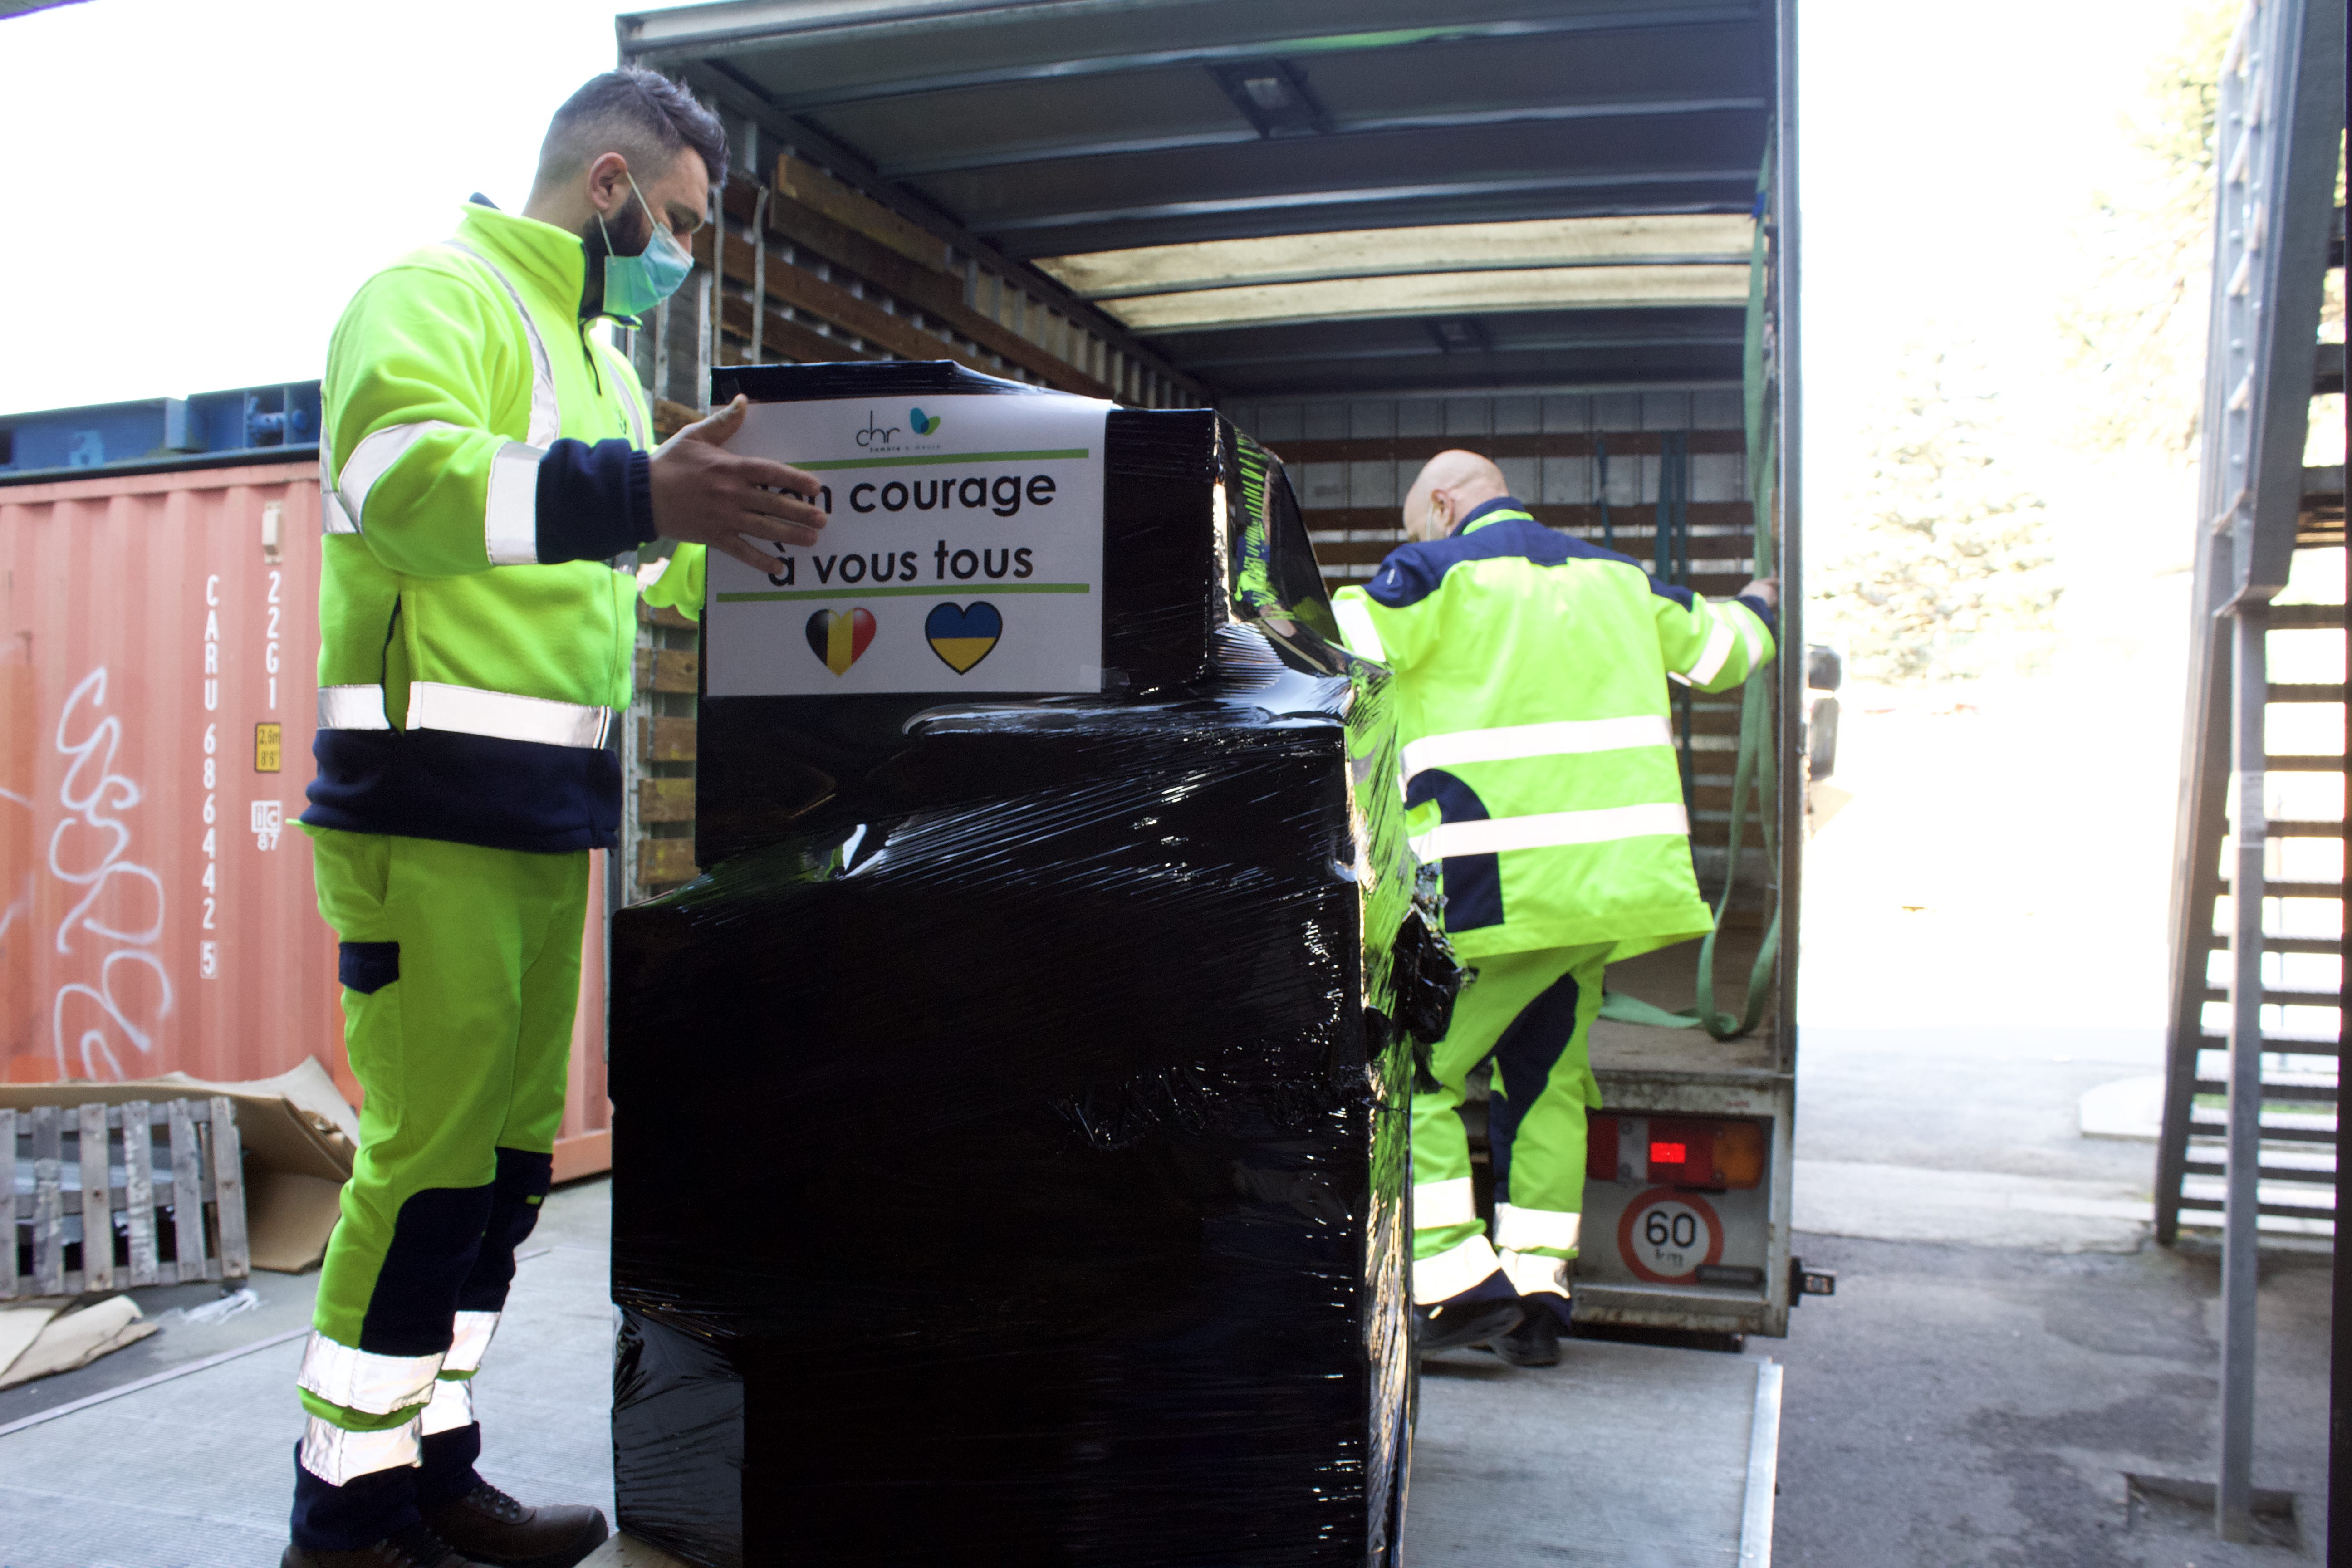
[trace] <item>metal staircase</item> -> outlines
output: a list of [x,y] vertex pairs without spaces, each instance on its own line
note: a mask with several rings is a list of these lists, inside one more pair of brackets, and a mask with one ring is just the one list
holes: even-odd
[[2158,1239],[2172,1244],[2183,1223],[2222,1221],[2221,1458],[2215,1500],[2220,1534],[2242,1542],[2251,1531],[2255,1257],[2259,1231],[2334,1235],[2337,1099],[2345,1012],[2346,624],[2342,471],[2304,468],[2312,396],[2342,387],[2341,345],[2325,368],[2316,341],[2326,269],[2343,265],[2344,212],[2333,200],[2344,111],[2345,10],[2339,0],[2249,0],[2225,58],[2217,102],[2215,261],[2204,402],[2191,668],[2173,882],[2170,1041],[2155,1204]]
[[[2216,1224],[2223,1208],[2226,1061],[2230,980],[2231,721],[2234,691],[2229,607],[2266,568],[2281,588],[2298,563],[2336,572],[2345,541],[2343,469],[2300,467],[2309,396],[2344,389],[2342,349],[2295,351],[2256,330],[2233,356],[2221,334],[2252,288],[2231,294],[2232,280],[2252,278],[2244,192],[2225,187],[2217,247],[2216,356],[2210,366],[2203,491],[2208,529],[2197,563],[2191,697],[2186,737],[2175,883],[2171,1047],[2155,1205],[2158,1240],[2170,1246],[2182,1225]],[[2344,767],[2338,752],[2265,752],[2263,891],[2261,1211],[2266,1230],[2331,1234],[2339,1005],[2344,978]],[[2312,647],[2279,650],[2296,668],[2332,664],[2331,679],[2263,682],[2263,714],[2300,708],[2277,728],[2310,730],[2313,709],[2346,712],[2346,608],[2342,604],[2263,603],[2268,632],[2330,637],[2332,658]],[[2339,206],[2300,258],[2280,258],[2278,328],[2293,316],[2303,345],[2315,339],[2324,271],[2345,265],[2345,213]],[[2241,462],[2221,448],[2249,421],[2253,388],[2267,383],[2283,444],[2291,433],[2293,490],[2255,502]],[[2326,152],[2332,174],[2334,129],[2305,138]],[[2242,540],[2248,520],[2278,538]]]

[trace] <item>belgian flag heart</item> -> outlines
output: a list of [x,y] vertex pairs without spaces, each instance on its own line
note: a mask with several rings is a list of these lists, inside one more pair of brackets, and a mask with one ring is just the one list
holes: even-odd
[[925,634],[933,651],[958,674],[967,673],[991,652],[1003,634],[1003,618],[997,607],[988,602],[975,602],[966,607],[945,602],[932,607],[926,618]]
[[824,608],[812,615],[805,625],[805,637],[812,651],[836,675],[844,675],[869,647],[877,631],[874,615],[861,606],[844,613]]

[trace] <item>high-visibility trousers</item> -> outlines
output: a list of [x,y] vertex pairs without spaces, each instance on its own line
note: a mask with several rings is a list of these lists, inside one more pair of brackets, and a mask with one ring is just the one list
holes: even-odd
[[[1429,1306],[1486,1286],[1486,1293],[1502,1294],[1496,1271],[1521,1295],[1567,1295],[1567,1265],[1577,1254],[1586,1165],[1587,1113],[1601,1102],[1589,1060],[1590,1030],[1601,1005],[1607,944],[1507,953],[1476,960],[1476,979],[1458,996],[1447,1035],[1433,1049],[1432,1073],[1441,1086],[1412,1100],[1414,1300]],[[1475,1210],[1467,1134],[1459,1114],[1469,1074],[1492,1058],[1488,1129],[1495,1178],[1495,1232],[1490,1239]]]
[[360,1145],[325,1258],[298,1387],[309,1418],[297,1455],[294,1541],[311,1551],[361,1549],[413,1521],[415,1507],[471,1490],[479,1443],[470,1390],[513,1279],[515,1248],[531,1231],[551,1181],[553,1142],[562,1120],[589,892],[589,853],[539,854],[415,838],[311,829],[320,911],[339,938],[349,1061],[364,1091]]

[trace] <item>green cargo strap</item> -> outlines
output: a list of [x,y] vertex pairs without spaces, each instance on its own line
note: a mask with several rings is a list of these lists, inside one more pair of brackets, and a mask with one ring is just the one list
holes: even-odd
[[[1738,1038],[1755,1029],[1769,998],[1780,943],[1780,916],[1778,900],[1750,974],[1745,1005],[1739,1016],[1715,1011],[1714,952],[1733,898],[1751,783],[1766,803],[1774,799],[1776,772],[1772,748],[1759,743],[1759,733],[1769,727],[1763,671],[1759,670],[1743,687],[1739,750],[1735,770],[1730,823],[1730,849],[1722,897],[1716,909],[1714,925],[1701,942],[1695,1007],[1688,1012],[1674,1012],[1615,991],[1605,991],[1600,1016],[1621,1022],[1675,1028],[1705,1027],[1715,1039]],[[1777,859],[1777,825],[1769,808],[1761,814],[1767,861]]]
[[[1616,1021],[1670,1028],[1705,1027],[1713,1038],[1727,1041],[1756,1028],[1770,994],[1780,944],[1781,910],[1777,892],[1769,926],[1750,974],[1745,1005],[1738,1016],[1715,1011],[1714,952],[1732,900],[1742,847],[1749,784],[1752,776],[1764,807],[1761,815],[1767,862],[1778,863],[1775,747],[1761,745],[1759,736],[1769,726],[1763,670],[1756,670],[1744,684],[1725,888],[1711,929],[1701,942],[1694,1009],[1675,1012],[1606,989],[1599,1016]],[[1763,357],[1766,237],[1775,145],[1770,135],[1759,174],[1744,355],[1746,419],[1749,489],[1754,512],[1757,563],[1760,565],[1775,557],[1770,485],[1775,456],[1773,433],[1764,416],[1769,394]]]

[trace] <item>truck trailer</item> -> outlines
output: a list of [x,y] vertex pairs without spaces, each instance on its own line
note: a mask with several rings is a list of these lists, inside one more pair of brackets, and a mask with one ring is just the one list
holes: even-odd
[[[1718,911],[1716,934],[1615,967],[1592,1051],[1599,1083],[1574,1310],[1580,1338],[1557,1379],[1524,1378],[1472,1352],[1425,1363],[1405,1531],[1375,1562],[1768,1563],[1780,1372],[1766,1356],[1707,1354],[1783,1333],[1801,1295],[1830,1285],[1792,1254],[1790,1223],[1797,1052],[1796,938],[1810,764],[1806,721],[1835,678],[1802,640],[1795,0],[1478,0],[1433,12],[1387,0],[728,0],[619,17],[620,58],[685,80],[727,123],[733,162],[688,283],[634,333],[631,350],[666,432],[692,420],[737,366],[919,359],[1144,409],[1213,407],[1282,463],[1329,592],[1368,577],[1402,540],[1398,506],[1421,463],[1449,447],[1488,454],[1543,524],[1634,557],[1663,581],[1727,596],[1755,574],[1782,582],[1779,658],[1742,692],[1674,695],[1674,721],[1701,891]],[[609,889],[615,909],[688,883],[726,832],[695,821],[699,631],[667,611],[646,618],[627,759],[630,816]]]
[[[1575,1310],[1580,1322],[1727,1335],[1782,1334],[1806,1277],[1790,1245],[1797,924],[1808,769],[1801,604],[1793,7],[1787,5],[1496,0],[1430,13],[1398,4],[1152,0],[877,4],[735,0],[620,17],[622,58],[687,80],[727,121],[738,166],[698,247],[698,273],[635,340],[636,359],[672,426],[705,403],[711,372],[743,363],[922,357],[1143,407],[1215,406],[1285,462],[1330,588],[1369,577],[1402,539],[1397,507],[1421,461],[1451,446],[1491,455],[1545,524],[1640,559],[1662,579],[1727,595],[1753,574],[1784,582],[1780,658],[1749,695],[1675,696],[1675,725],[1702,892],[1721,910],[1706,1027],[1631,1021],[1700,1001],[1698,942],[1620,965],[1592,1051],[1607,1109],[1596,1114]],[[614,889],[624,902],[693,876],[691,682],[655,680],[635,727],[633,827]],[[648,624],[648,669],[691,656],[691,628]]]

